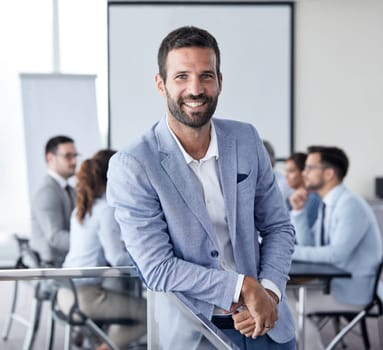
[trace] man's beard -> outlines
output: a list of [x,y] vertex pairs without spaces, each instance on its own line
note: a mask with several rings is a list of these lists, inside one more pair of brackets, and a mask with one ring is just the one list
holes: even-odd
[[185,99],[181,97],[177,100],[177,102],[172,99],[166,88],[166,91],[168,108],[171,114],[176,119],[181,123],[190,127],[195,128],[200,128],[208,123],[212,117],[216,109],[218,101],[218,95],[213,97],[202,94],[196,96],[190,95],[186,97],[186,100],[190,101],[192,100],[199,101],[203,101],[204,104],[207,105],[207,109],[203,112],[196,112],[189,114],[182,109]]
[[315,184],[311,183],[312,184],[305,182],[305,188],[310,191],[317,191],[321,189],[324,185],[324,181],[322,179]]

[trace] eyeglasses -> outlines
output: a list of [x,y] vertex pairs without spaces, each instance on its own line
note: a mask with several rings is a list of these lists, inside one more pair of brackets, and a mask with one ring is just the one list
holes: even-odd
[[305,171],[309,171],[317,169],[319,169],[323,170],[327,168],[326,166],[320,165],[305,165],[304,169]]
[[56,155],[64,158],[69,161],[70,160],[71,160],[80,156],[80,154],[78,153],[55,153]]

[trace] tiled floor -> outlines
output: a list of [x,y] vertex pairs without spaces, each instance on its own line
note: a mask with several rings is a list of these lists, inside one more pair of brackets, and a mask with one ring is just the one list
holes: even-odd
[[[0,349],[9,350],[21,350],[26,332],[26,326],[17,321],[13,321],[8,338],[5,342],[3,339],[3,330],[7,314],[9,314],[13,292],[13,282],[0,282],[0,328],[1,334],[0,345]],[[32,295],[33,291],[29,282],[22,282],[20,284],[17,310],[18,314],[27,319],[30,315]],[[47,315],[49,311],[49,302],[44,302],[42,316],[40,320],[40,328],[37,334],[34,349],[43,350],[46,344],[47,324]],[[58,324],[55,336],[55,344],[54,349],[63,349],[64,337],[64,328]]]

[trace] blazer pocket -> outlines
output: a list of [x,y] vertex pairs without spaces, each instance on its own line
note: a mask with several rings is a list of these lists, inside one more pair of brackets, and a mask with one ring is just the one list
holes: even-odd
[[241,173],[237,174],[237,184],[238,184],[243,181],[248,177],[248,174],[244,174]]

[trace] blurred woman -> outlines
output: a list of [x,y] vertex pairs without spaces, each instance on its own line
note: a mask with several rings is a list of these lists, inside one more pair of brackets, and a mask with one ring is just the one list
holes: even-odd
[[[63,265],[67,267],[127,266],[132,264],[129,256],[122,242],[119,226],[114,218],[114,209],[107,205],[105,194],[106,188],[108,161],[116,151],[108,150],[101,150],[90,159],[85,160],[81,165],[77,175],[77,190],[76,207],[72,214],[70,232],[70,248]],[[128,326],[113,325],[110,329],[110,336],[117,346],[122,348],[146,333],[146,303],[143,299],[134,297],[126,293],[120,293],[102,287],[102,278],[84,278],[82,279],[74,279],[78,296],[80,309],[91,318],[100,320],[105,319],[131,318],[138,321]],[[58,302],[63,311],[68,311],[71,305],[71,291],[62,287],[58,294]],[[98,349],[108,349],[102,346]]]
[[[299,190],[305,193],[308,197],[304,210],[306,211],[307,215],[308,222],[310,227],[315,223],[321,201],[320,197],[314,192],[310,192],[306,190],[304,181],[303,172],[305,167],[305,163],[307,156],[305,153],[296,152],[292,154],[285,162],[285,174],[288,185],[295,191]],[[288,206],[291,211],[291,206],[288,201]]]

